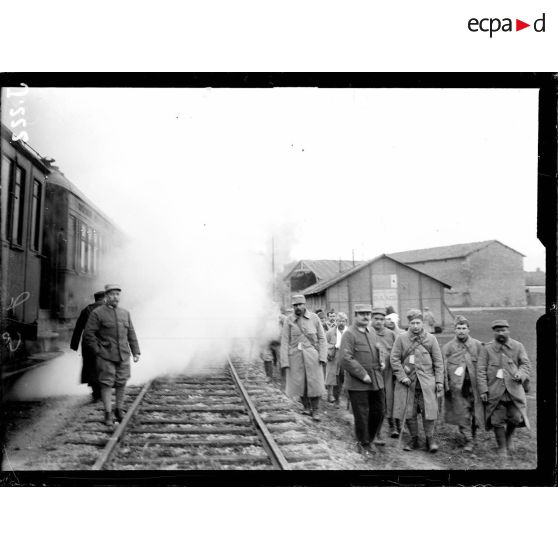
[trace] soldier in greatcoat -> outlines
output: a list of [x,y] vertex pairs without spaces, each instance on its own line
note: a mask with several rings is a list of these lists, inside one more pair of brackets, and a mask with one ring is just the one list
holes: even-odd
[[115,417],[119,423],[124,416],[123,405],[126,381],[130,378],[130,354],[134,362],[138,362],[140,355],[140,349],[129,311],[119,307],[121,288],[117,285],[105,285],[106,304],[100,306],[91,313],[86,325],[84,335],[84,342],[97,357],[96,361],[101,387],[101,396],[105,411],[105,424],[109,426],[113,425],[112,406],[112,388],[115,387]]
[[480,425],[484,424],[484,408],[477,385],[477,365],[482,346],[480,341],[470,336],[468,320],[462,316],[457,316],[454,323],[455,337],[442,347],[442,354],[444,362],[446,396],[445,401],[445,423],[457,425],[464,445],[463,449],[468,452],[472,451],[476,431]]
[[[80,382],[88,384],[92,389],[92,398],[95,403],[101,399],[101,388],[98,379],[98,375],[96,365],[96,356],[82,341],[82,365],[81,378]],[[80,343],[84,329],[91,312],[104,303],[105,297],[105,290],[94,293],[94,303],[87,306],[82,310],[76,322],[70,343],[70,349],[77,351]]]
[[393,346],[390,359],[397,380],[394,390],[394,400],[393,417],[401,420],[405,419],[411,436],[409,443],[404,448],[407,452],[419,447],[417,414],[421,413],[426,439],[427,449],[431,452],[436,452],[439,447],[435,439],[435,424],[438,417],[438,398],[443,397],[444,385],[444,372],[442,355],[435,335],[425,332],[421,310],[413,309],[408,312],[409,330],[397,337]]
[[327,351],[326,376],[325,383],[328,393],[328,401],[335,404],[335,408],[339,408],[340,396],[344,381],[344,371],[341,365],[341,361],[340,346],[342,337],[347,330],[347,325],[348,317],[344,312],[338,312],[336,320],[335,327],[330,328],[326,333]]
[[355,304],[354,322],[343,336],[340,349],[342,357],[341,365],[345,370],[345,386],[349,396],[354,417],[355,431],[357,442],[357,450],[361,453],[372,454],[371,442],[375,440],[377,432],[383,422],[385,403],[384,382],[381,366],[381,360],[377,337],[373,330],[369,327],[372,309],[371,304]]
[[505,457],[512,448],[512,438],[516,427],[530,427],[527,415],[527,406],[525,388],[529,381],[531,366],[523,344],[511,338],[509,325],[506,320],[496,320],[491,323],[494,334],[494,340],[484,345],[478,360],[477,383],[481,399],[486,405],[486,429],[494,428],[499,453]]
[[[386,311],[382,308],[373,308],[371,324],[377,337],[380,356],[381,367],[384,379],[385,401],[385,408],[384,415],[387,419],[390,430],[390,434],[392,438],[397,438],[399,434],[400,423],[398,419],[393,419],[393,409],[394,389],[395,379],[391,365],[390,356],[397,334],[385,326],[385,321]],[[376,443],[382,444],[383,440],[382,434],[380,426],[376,436]]]
[[325,394],[324,375],[323,371],[327,358],[326,338],[321,322],[317,315],[307,310],[305,297],[301,295],[293,295],[292,302],[294,313],[286,318],[283,325],[281,340],[281,366],[286,376],[286,394],[290,397],[300,397],[304,406],[303,414],[311,415],[314,420],[319,421],[319,403],[321,396]]

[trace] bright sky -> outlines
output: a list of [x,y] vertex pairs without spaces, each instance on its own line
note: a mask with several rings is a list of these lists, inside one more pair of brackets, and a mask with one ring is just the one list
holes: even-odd
[[165,234],[156,224],[164,223],[168,230],[227,237],[250,251],[268,249],[273,234],[285,260],[304,258],[350,259],[353,248],[357,259],[371,258],[381,253],[495,238],[526,254],[525,269],[544,268],[544,249],[536,238],[537,90],[341,90],[288,88],[284,89],[31,89],[25,100],[29,143],[41,153],[55,158],[61,169],[85,194],[131,234]]

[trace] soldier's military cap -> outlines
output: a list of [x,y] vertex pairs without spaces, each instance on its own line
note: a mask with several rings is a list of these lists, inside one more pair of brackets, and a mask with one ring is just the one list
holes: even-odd
[[407,314],[407,318],[409,322],[413,320],[418,319],[423,320],[423,316],[422,312],[418,309],[410,309]]
[[386,316],[386,312],[385,308],[384,308],[377,307],[372,309],[372,313],[373,315],[378,314],[385,316]]
[[456,315],[454,322],[454,326],[460,325],[464,325],[462,324],[469,326],[469,322],[465,316],[459,315],[457,317]]
[[306,302],[305,296],[303,295],[294,295],[292,298],[292,305],[299,304],[305,304]]
[[95,300],[102,298],[105,296],[105,290],[101,290],[103,291],[98,291],[94,293],[94,296]]
[[119,285],[113,284],[108,284],[106,285],[105,286],[105,294],[111,291],[115,291],[114,290],[118,291],[122,291],[121,287]]
[[371,313],[372,311],[372,305],[370,304],[355,304],[354,307],[354,311],[355,313],[362,312],[367,312]]
[[491,328],[494,329],[498,327],[510,327],[508,322],[507,321],[507,320],[500,319],[498,320],[494,320],[492,323]]

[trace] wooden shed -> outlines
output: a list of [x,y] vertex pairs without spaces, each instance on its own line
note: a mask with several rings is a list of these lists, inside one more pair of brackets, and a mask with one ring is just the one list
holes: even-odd
[[393,307],[400,317],[402,325],[406,325],[406,313],[413,308],[418,308],[423,310],[427,307],[432,311],[438,324],[443,327],[452,323],[453,316],[445,302],[445,290],[451,286],[423,272],[417,270],[383,254],[375,258],[360,264],[330,279],[316,283],[302,291],[307,300],[307,306],[311,311],[320,308],[345,312],[352,319],[354,305],[360,303],[370,303],[375,307]]

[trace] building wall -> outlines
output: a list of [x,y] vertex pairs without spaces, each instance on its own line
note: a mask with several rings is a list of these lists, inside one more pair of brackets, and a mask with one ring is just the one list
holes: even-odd
[[337,312],[342,311],[348,314],[351,323],[355,304],[365,303],[385,307],[386,300],[392,300],[395,311],[400,315],[402,323],[406,324],[405,314],[412,308],[418,308],[423,309],[426,305],[432,310],[439,324],[443,325],[452,319],[443,303],[444,288],[438,281],[422,275],[414,270],[386,258],[377,261],[339,282],[328,289],[325,297],[317,295],[307,296],[307,305],[309,309],[314,310],[319,307],[326,308],[324,302],[327,298],[327,309],[334,308]]
[[451,289],[445,291],[445,299],[448,306],[471,306],[470,285],[470,270],[465,258],[453,258],[451,259],[412,263],[412,267],[431,275],[450,285]]
[[497,243],[493,243],[484,249],[470,255],[467,259],[470,263],[472,279],[471,296],[474,306],[522,306],[526,305],[525,284],[523,265],[523,256]]
[[446,293],[446,303],[450,306],[522,306],[526,305],[525,290],[525,283],[523,267],[523,256],[499,243],[493,243],[485,248],[473,253],[466,258],[457,258],[445,260],[413,263],[410,265],[451,285],[451,290]]

